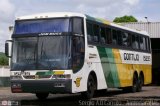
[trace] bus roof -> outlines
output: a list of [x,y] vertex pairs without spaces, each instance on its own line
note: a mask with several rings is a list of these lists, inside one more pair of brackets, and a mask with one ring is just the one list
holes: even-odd
[[85,17],[85,15],[80,13],[70,12],[52,12],[48,13],[42,13],[30,15],[18,17],[15,19],[20,20],[33,19],[49,18],[58,17],[73,17],[73,16],[77,17],[75,16],[80,17]]
[[118,28],[125,30],[126,30],[137,33],[149,36],[149,35],[146,31],[142,31],[133,29],[119,25],[115,23],[108,21],[104,19],[92,17],[88,15],[83,14],[74,12],[51,12],[49,13],[43,13],[30,15],[18,17],[17,16],[16,20],[20,20],[35,19],[41,19],[46,18],[61,17],[74,17],[72,16],[79,17],[84,17],[88,19],[89,20],[90,20],[100,23],[105,24]]

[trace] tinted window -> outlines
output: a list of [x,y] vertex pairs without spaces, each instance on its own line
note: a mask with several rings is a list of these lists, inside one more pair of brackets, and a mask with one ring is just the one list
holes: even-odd
[[94,41],[97,42],[99,41],[99,30],[100,32],[99,27],[98,25],[94,25],[93,28],[94,35],[93,38]]
[[93,29],[92,24],[87,22],[87,38],[89,42],[91,42],[93,37]]
[[107,40],[107,44],[112,44],[112,36],[111,29],[110,28],[106,28],[106,34]]
[[75,72],[79,71],[82,67],[84,62],[84,58],[85,48],[84,37],[79,36],[75,36],[73,37],[72,52],[73,54],[72,55],[73,59],[72,57],[72,68],[74,72]]
[[122,44],[122,32],[121,31],[117,31],[118,41],[118,45],[121,46]]
[[83,34],[83,20],[80,18],[74,18],[73,21],[73,32],[77,34]]
[[139,37],[136,35],[132,35],[132,48],[135,49],[139,49]]
[[128,42],[127,41],[128,37],[128,33],[123,32],[122,41],[123,39],[123,46],[128,46]]
[[147,51],[150,51],[150,41],[148,37],[146,37],[146,45]]
[[146,42],[145,38],[146,40],[146,38],[141,36],[140,39],[140,49],[142,50],[146,50],[146,45],[147,47]]
[[143,39],[142,35],[140,38],[140,49],[143,50],[144,46]]
[[123,42],[123,46],[129,47],[131,44],[131,35],[125,32],[121,33],[123,34],[122,38]]
[[143,39],[144,46],[143,50],[144,50],[148,49],[146,47],[146,41],[144,36]]
[[117,43],[117,31],[115,30],[113,30],[112,36],[113,34],[112,39],[112,44],[116,45]]
[[105,43],[104,44],[106,43],[106,39],[105,28],[103,27],[100,28],[100,32],[101,38],[100,36],[101,43]]
[[[15,26],[14,34],[22,34],[35,33],[39,33],[54,32],[70,32],[70,19],[64,18],[65,19],[61,18],[63,19],[58,19],[42,20],[30,20],[24,21],[26,20],[22,21],[16,21]],[[78,26],[76,26],[80,29],[81,29],[81,25],[79,27],[79,24],[81,24],[81,21],[79,23],[78,21]]]

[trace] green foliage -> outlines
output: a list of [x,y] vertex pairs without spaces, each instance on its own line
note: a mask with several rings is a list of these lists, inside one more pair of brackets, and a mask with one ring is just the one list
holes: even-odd
[[134,17],[132,16],[128,16],[126,15],[122,17],[117,17],[112,21],[117,23],[128,22],[137,22],[137,19]]
[[5,54],[0,52],[0,65],[5,66],[3,65],[8,65],[8,63],[9,59],[5,56]]

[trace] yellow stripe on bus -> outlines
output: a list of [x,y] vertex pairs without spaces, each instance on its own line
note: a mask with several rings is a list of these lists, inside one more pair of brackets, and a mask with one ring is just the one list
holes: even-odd
[[143,73],[145,78],[144,79],[144,84],[148,84],[151,83],[152,76],[151,73],[152,75],[151,70],[151,65],[143,64],[128,64],[122,63],[122,60],[120,54],[119,49],[112,49],[114,57],[115,63],[117,68],[118,78],[119,76],[120,87],[132,86],[133,79],[133,75],[134,71],[137,71],[139,75],[140,71],[144,72]]
[[60,75],[64,74],[65,71],[54,71],[54,73],[53,71],[54,75]]

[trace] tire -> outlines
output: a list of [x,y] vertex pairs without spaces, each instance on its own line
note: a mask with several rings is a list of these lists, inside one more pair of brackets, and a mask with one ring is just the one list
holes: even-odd
[[130,92],[135,93],[137,91],[138,85],[138,79],[137,75],[134,74],[133,79],[133,83],[131,87],[125,87],[123,88],[123,92],[127,93]]
[[96,88],[96,84],[95,80],[91,74],[88,78],[87,85],[87,91],[86,92],[82,92],[81,94],[83,98],[87,99],[91,99],[94,95]]
[[49,93],[36,93],[36,97],[40,100],[44,100],[48,97]]
[[138,79],[138,81],[137,92],[138,92],[142,91],[142,87],[144,83],[144,80],[142,75],[140,75]]
[[133,79],[133,84],[131,88],[131,92],[134,93],[137,91],[138,83],[138,79],[137,75],[134,74]]

